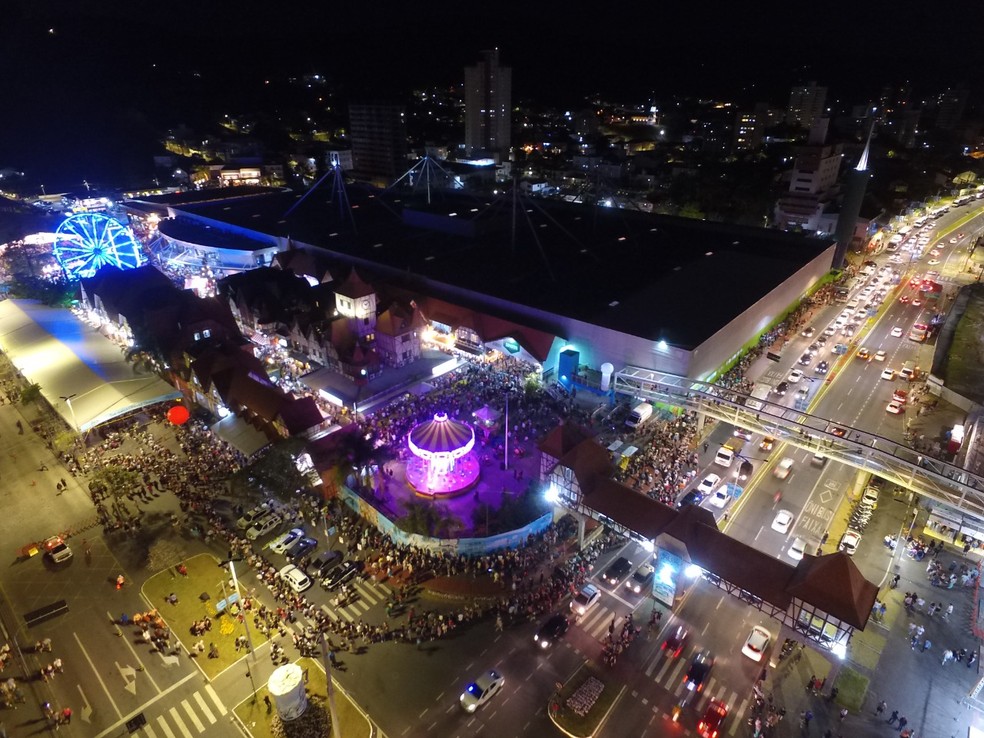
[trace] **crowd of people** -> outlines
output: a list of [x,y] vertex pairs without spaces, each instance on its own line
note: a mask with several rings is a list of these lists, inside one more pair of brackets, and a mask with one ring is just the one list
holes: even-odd
[[678,497],[693,480],[699,467],[698,455],[695,447],[697,432],[697,419],[695,413],[687,413],[676,417],[652,419],[644,426],[641,436],[640,452],[631,457],[624,470],[620,469],[616,472],[616,478],[652,498],[671,506],[675,505]]

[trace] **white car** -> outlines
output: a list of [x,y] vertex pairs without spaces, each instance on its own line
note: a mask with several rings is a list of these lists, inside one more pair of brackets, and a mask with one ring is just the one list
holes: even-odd
[[891,337],[902,337],[903,331],[901,327],[895,326],[891,331]]
[[272,512],[260,518],[246,531],[246,537],[250,540],[255,540],[273,531],[280,526],[283,521],[280,515]]
[[575,612],[579,617],[584,615],[601,598],[601,591],[594,585],[586,582],[570,604],[571,610]]
[[794,462],[793,458],[785,456],[775,468],[773,472],[774,476],[780,479],[785,479],[789,475]]
[[904,406],[896,400],[892,400],[886,407],[886,412],[893,414],[900,414],[904,412]]
[[709,497],[708,502],[712,506],[723,509],[732,499],[726,487],[722,487],[715,491],[713,495]]
[[798,383],[802,379],[804,375],[802,371],[798,369],[794,369],[788,376],[788,382],[793,383]]
[[707,475],[699,484],[696,490],[704,496],[709,495],[715,488],[721,480],[720,476],[712,473]]
[[73,558],[73,553],[69,546],[66,544],[61,536],[54,536],[45,540],[43,546],[45,553],[53,563],[58,564]]
[[896,374],[894,370],[890,368],[886,368],[880,375],[881,379],[891,381],[895,379]]
[[761,662],[772,640],[772,634],[767,630],[760,626],[755,626],[746,640],[742,648],[742,654],[757,662]]
[[304,530],[301,528],[294,528],[278,537],[269,544],[272,552],[279,554],[283,554],[295,541],[304,536]]
[[862,495],[862,503],[871,507],[872,510],[877,509],[878,504],[879,492],[877,488],[868,486],[870,487],[866,487]]
[[805,553],[806,543],[803,539],[795,538],[792,543],[787,553],[788,553],[789,557],[795,560],[802,560]]
[[855,531],[848,529],[843,535],[838,546],[838,549],[852,556],[856,553],[858,547],[861,541],[861,536]]
[[304,572],[293,564],[289,564],[281,569],[278,574],[296,593],[300,593],[306,590],[312,586],[312,581]]
[[783,534],[788,533],[794,518],[793,514],[787,510],[780,510],[771,525],[772,529]]
[[887,354],[885,350],[877,350],[873,357],[875,361],[884,362]]
[[239,529],[244,530],[249,528],[260,518],[267,514],[272,508],[270,503],[266,502],[256,506],[245,513],[238,519],[236,524]]
[[472,713],[487,702],[496,694],[500,692],[504,684],[504,677],[496,671],[490,669],[467,686],[459,699],[461,707],[467,712]]

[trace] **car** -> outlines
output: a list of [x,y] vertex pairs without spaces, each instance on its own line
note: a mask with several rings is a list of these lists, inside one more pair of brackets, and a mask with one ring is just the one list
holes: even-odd
[[258,505],[246,512],[238,519],[236,524],[238,529],[245,530],[249,529],[259,518],[261,518],[272,510],[272,506],[268,501]]
[[678,625],[675,629],[674,628],[663,642],[661,649],[667,654],[669,658],[676,658],[680,656],[689,636],[689,632],[683,625]]
[[705,495],[710,494],[722,479],[719,475],[711,473],[706,476],[698,485],[696,489]]
[[272,552],[278,554],[283,554],[296,541],[304,536],[304,530],[301,528],[293,528],[272,541],[269,545]]
[[[937,265],[941,263],[939,259],[935,258],[931,258],[927,263],[932,266],[933,265]],[[917,301],[913,301],[914,306],[915,305]]]
[[677,501],[677,507],[681,509],[689,505],[699,506],[704,499],[704,495],[696,489],[693,489]]
[[279,577],[287,583],[295,593],[300,593],[306,590],[312,586],[312,580],[300,569],[292,564],[288,564],[278,572]]
[[787,510],[780,510],[777,514],[771,525],[772,529],[783,534],[787,534],[788,533],[794,519],[793,514]]
[[330,570],[341,563],[344,557],[342,552],[332,549],[327,549],[318,553],[316,557],[309,563],[307,569],[309,574],[313,577],[319,579],[324,578]]
[[815,334],[815,328],[811,326],[806,327],[801,333],[802,337],[810,338]]
[[861,541],[861,535],[849,528],[842,536],[838,545],[838,550],[852,556],[856,553],[858,547]]
[[459,700],[461,706],[467,713],[473,713],[480,707],[501,691],[505,681],[503,676],[491,668],[474,681],[467,685]]
[[957,237],[959,239],[961,239],[965,237],[965,233],[961,232],[958,232]]
[[47,538],[43,543],[44,555],[48,557],[53,563],[59,564],[69,560],[73,557],[73,552],[61,536],[55,536]]
[[874,360],[880,362],[884,362],[886,358],[887,354],[885,350],[878,350],[873,356]]
[[322,580],[321,585],[326,590],[332,590],[347,582],[356,576],[360,566],[358,562],[349,560],[331,570],[329,574]]
[[795,370],[791,371],[786,380],[791,383],[798,383],[802,379],[804,375],[802,371],[798,369],[793,369]]
[[858,326],[854,323],[846,325],[842,328],[842,335],[848,338],[852,338],[857,331]]
[[744,440],[750,440],[752,435],[751,431],[740,426],[735,426],[733,432],[734,437],[742,438]]
[[886,409],[887,412],[893,414],[900,414],[904,412],[904,405],[894,400],[887,404]]
[[763,451],[771,451],[774,447],[776,440],[773,436],[764,436],[762,440],[759,445],[759,449]]
[[806,400],[808,397],[810,391],[808,387],[804,386],[797,389],[796,391],[797,399]]
[[856,354],[856,358],[867,361],[870,360],[871,355],[869,350],[865,347],[861,347]]
[[578,617],[583,616],[597,603],[601,596],[601,592],[599,588],[590,583],[585,583],[570,603],[570,607]]
[[954,244],[958,243],[959,239],[958,237],[952,237],[949,242],[950,244]]
[[282,517],[278,514],[273,512],[268,512],[270,513],[261,517],[246,531],[246,537],[250,540],[255,540],[273,531],[281,525],[283,521]]
[[829,365],[828,361],[824,360],[819,362],[814,368],[814,372],[819,375],[825,375],[829,369]]
[[818,337],[817,335],[814,345],[818,347],[818,350],[826,344],[828,337],[824,334],[820,334]]
[[889,259],[890,262],[897,264],[901,264],[904,260],[902,256],[898,254],[893,254]]
[[317,542],[314,538],[306,536],[302,536],[287,548],[285,555],[292,560],[299,560],[314,550],[317,546]]
[[823,332],[823,335],[829,338],[836,334],[836,328],[832,326],[828,326]]
[[562,637],[568,631],[569,625],[569,618],[559,613],[552,616],[546,621],[534,635],[534,642],[542,649],[547,649]]
[[701,692],[706,685],[712,668],[714,664],[714,659],[710,651],[706,650],[699,650],[694,656],[689,668],[684,677],[684,684],[687,690],[696,693]]
[[603,577],[604,580],[611,585],[617,585],[632,569],[632,563],[624,556],[618,558],[606,571]]
[[802,560],[804,556],[806,548],[806,542],[800,538],[794,538],[794,539],[787,553],[788,553],[789,557],[795,560]]
[[812,354],[808,352],[805,352],[798,361],[799,364],[804,366],[809,365],[813,358]]
[[897,338],[902,337],[903,333],[903,329],[897,326],[892,328],[890,335]]
[[846,429],[838,426],[833,426],[830,431],[833,435],[839,438],[845,437],[847,433]]
[[880,376],[881,379],[891,381],[895,379],[896,373],[893,369],[889,368],[885,368],[882,372]]
[[653,583],[653,577],[655,569],[650,563],[645,563],[639,566],[630,578],[626,580],[625,585],[627,588],[636,594],[640,594],[648,589]]
[[712,506],[722,509],[728,505],[732,498],[727,486],[725,486],[718,489],[709,497],[708,502]]
[[772,634],[767,630],[760,626],[754,626],[742,648],[742,654],[757,662],[761,662],[772,640]]
[[939,257],[941,254],[940,250],[936,249],[933,250],[929,252],[932,257]]
[[862,494],[861,501],[862,504],[869,507],[873,510],[877,509],[879,495],[878,488],[869,486],[864,489]]
[[747,460],[742,460],[734,474],[738,481],[743,482],[747,480],[752,476],[754,469],[753,464]]
[[847,353],[848,349],[847,345],[839,343],[834,346],[833,351],[833,355],[842,355]]
[[794,462],[793,458],[789,457],[784,457],[774,469],[773,474],[780,479],[784,479],[788,477]]
[[907,403],[908,396],[908,392],[905,390],[896,388],[893,392],[893,400],[903,404]]
[[922,300],[921,300],[917,298],[912,300],[912,305],[915,307],[919,307],[923,305]]
[[718,738],[721,734],[723,724],[728,714],[728,709],[725,703],[717,699],[711,699],[703,715],[697,724],[697,734],[703,738]]
[[918,274],[910,279],[909,284],[910,287],[917,287],[921,285],[922,279],[921,275]]
[[777,395],[784,396],[788,390],[788,383],[785,381],[781,381],[774,387],[772,391]]

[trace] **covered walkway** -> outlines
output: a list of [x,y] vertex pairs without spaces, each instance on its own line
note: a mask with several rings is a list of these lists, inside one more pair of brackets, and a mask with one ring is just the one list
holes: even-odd
[[0,303],[0,349],[27,380],[40,386],[42,395],[70,426],[82,432],[138,409],[168,400],[180,398],[180,392],[154,374],[139,373],[134,366],[125,361],[119,346],[80,320],[69,309],[48,307],[32,300],[5,300]]

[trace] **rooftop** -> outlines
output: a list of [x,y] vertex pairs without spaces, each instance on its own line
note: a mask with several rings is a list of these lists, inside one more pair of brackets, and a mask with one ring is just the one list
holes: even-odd
[[347,201],[332,190],[314,191],[288,215],[301,195],[280,193],[182,207],[207,218],[328,249],[345,262],[358,265],[367,282],[382,277],[461,304],[468,303],[463,290],[497,300],[505,313],[535,312],[542,320],[536,327],[556,330],[549,316],[564,316],[623,333],[691,349],[699,345],[832,245],[830,241],[781,232],[604,208],[521,198],[506,197],[484,199],[441,193],[429,205],[417,196],[348,186]]

